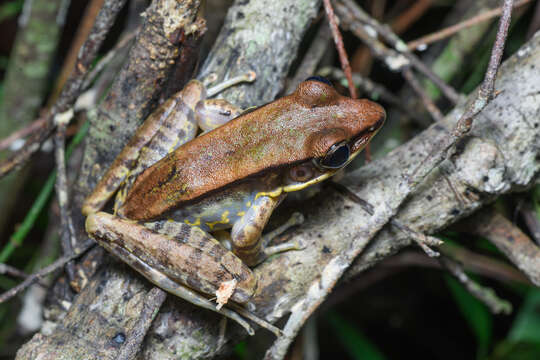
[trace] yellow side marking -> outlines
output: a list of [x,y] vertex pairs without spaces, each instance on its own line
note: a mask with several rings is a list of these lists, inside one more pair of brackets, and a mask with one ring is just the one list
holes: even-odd
[[245,215],[245,211],[241,211],[237,213],[238,218],[239,217],[243,217]]
[[185,219],[184,221],[185,223],[192,226],[200,226],[201,222],[201,220],[199,216],[192,224],[188,219]]
[[229,224],[230,221],[228,217],[229,213],[229,211],[227,210],[222,213],[221,220],[216,221],[212,222],[207,222],[206,224],[209,228],[212,231],[216,224]]
[[251,201],[249,201],[246,203],[246,207],[249,207],[247,208],[251,207],[252,204]]
[[280,188],[270,192],[260,192],[256,194],[255,199],[255,200],[262,196],[267,196],[273,198],[277,197],[282,194],[283,188],[280,187]]

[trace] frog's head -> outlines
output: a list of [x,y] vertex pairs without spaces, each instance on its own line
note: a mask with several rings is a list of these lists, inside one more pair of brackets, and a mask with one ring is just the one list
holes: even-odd
[[376,134],[384,123],[386,116],[385,110],[378,104],[366,99],[353,99],[340,95],[326,79],[319,77],[311,77],[300,84],[295,92],[291,95],[297,103],[302,105],[312,113],[317,125],[311,127],[312,133],[306,138],[304,143],[305,153],[310,155],[308,160],[294,166],[288,170],[283,191],[288,192],[297,191],[329,178],[352,161],[365,147]]

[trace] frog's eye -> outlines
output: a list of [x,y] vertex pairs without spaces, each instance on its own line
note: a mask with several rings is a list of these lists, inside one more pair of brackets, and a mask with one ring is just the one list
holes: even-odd
[[291,179],[296,182],[304,182],[309,180],[313,177],[314,173],[313,168],[310,166],[304,165],[300,165],[290,169],[289,174],[290,179]]
[[342,167],[346,164],[349,159],[350,155],[350,150],[349,146],[347,142],[341,142],[333,145],[323,158],[320,161],[320,165],[325,168],[332,169],[337,169]]
[[324,83],[330,86],[333,86],[331,82],[327,79],[321,76],[310,76],[312,77],[308,77],[305,81],[316,81]]

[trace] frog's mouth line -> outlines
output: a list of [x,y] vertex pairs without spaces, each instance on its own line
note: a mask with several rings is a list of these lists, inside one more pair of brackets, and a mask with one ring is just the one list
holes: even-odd
[[355,138],[352,142],[352,150],[354,154],[364,149],[364,148],[383,126],[386,118],[386,114],[382,114],[382,115],[376,123],[368,129],[367,129],[362,132],[357,136]]

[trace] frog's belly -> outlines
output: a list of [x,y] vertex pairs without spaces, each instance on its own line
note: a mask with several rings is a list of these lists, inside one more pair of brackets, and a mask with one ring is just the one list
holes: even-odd
[[237,188],[223,191],[208,197],[194,204],[189,205],[176,210],[171,215],[171,219],[175,221],[182,222],[199,227],[208,232],[231,228],[237,220],[239,220],[251,206],[258,192],[256,189],[245,189]]

